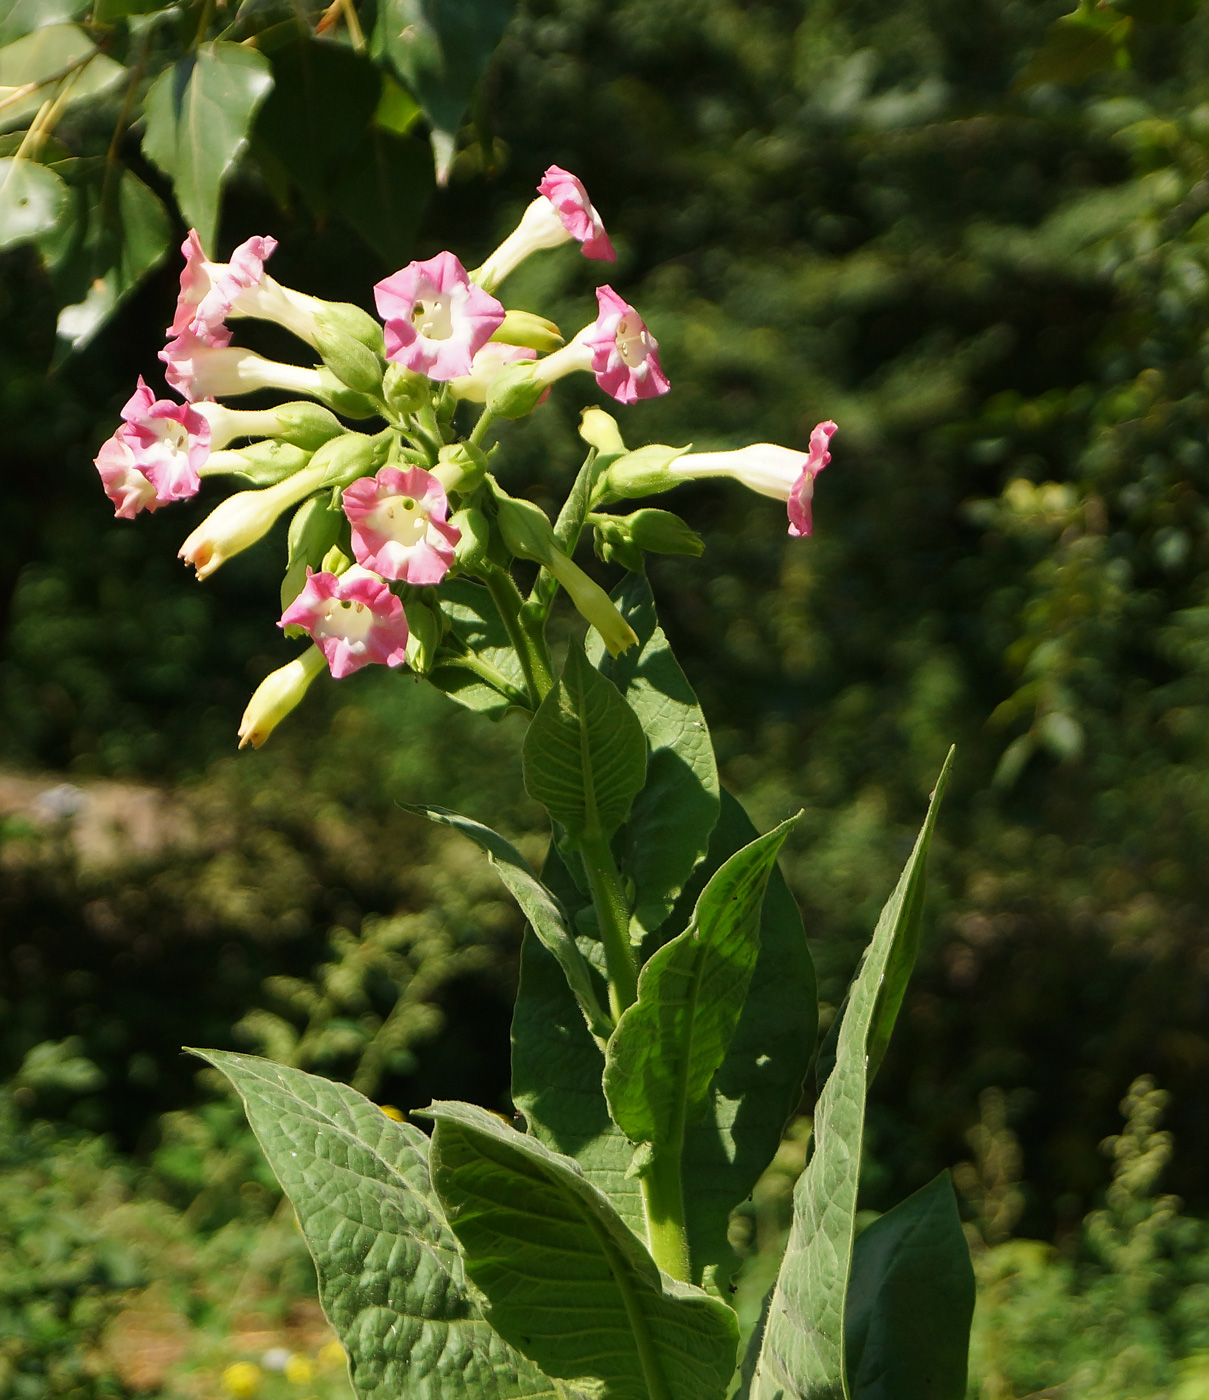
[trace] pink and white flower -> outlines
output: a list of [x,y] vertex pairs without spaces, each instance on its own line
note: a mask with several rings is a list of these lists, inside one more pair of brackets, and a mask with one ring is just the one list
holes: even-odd
[[585,257],[613,262],[617,258],[602,221],[581,181],[573,174],[556,166],[550,166],[538,186],[538,198],[530,203],[517,226],[477,270],[470,275],[473,282],[492,292],[516,267],[534,253],[559,246],[573,239],[579,240]]
[[[838,427],[832,420],[817,424],[811,434],[808,453],[803,453],[769,443],[755,444],[740,450],[683,454],[670,461],[665,469],[672,481],[722,476],[733,478],[755,492],[786,502],[789,521],[788,533],[795,538],[812,534],[811,506],[814,478],[830,462],[829,442]],[[624,470],[614,476],[620,493],[625,493]]]
[[460,261],[448,251],[426,261],[413,263],[375,285],[375,303],[385,326],[386,358],[440,383],[471,374],[473,359],[504,320],[504,308],[492,295],[470,281]]
[[164,365],[167,383],[189,401],[247,393],[266,388],[322,396],[326,383],[318,370],[268,360],[249,350],[229,345],[231,330],[224,329],[203,338],[186,328],[158,353]]
[[439,478],[421,468],[401,469],[383,466],[374,477],[362,477],[343,490],[344,510],[350,521],[353,551],[358,563],[387,578],[422,586],[440,583],[454,560],[454,547],[462,537],[459,528],[447,523],[448,499]]
[[488,387],[499,371],[509,364],[536,360],[537,352],[531,348],[492,342],[484,346],[473,358],[470,374],[450,380],[450,388],[455,397],[477,403],[486,403]]
[[341,575],[329,572],[315,573],[308,568],[307,582],[298,597],[286,608],[278,626],[298,626],[306,631],[326,658],[331,675],[338,680],[374,662],[396,668],[405,664],[409,632],[403,606],[383,579],[367,569],[354,566]]
[[142,509],[153,510],[163,504],[192,497],[200,489],[200,471],[209,456],[211,434],[209,421],[188,404],[157,399],[140,375],[136,391],[121,411],[123,423],[102,447],[95,460],[107,494],[115,505],[115,515],[130,519]]
[[594,325],[576,337],[592,353],[591,367],[599,386],[619,402],[628,403],[665,394],[670,386],[659,362],[657,343],[637,311],[607,286],[597,288],[599,315]]
[[540,194],[546,198],[557,214],[567,234],[581,243],[583,254],[591,259],[615,262],[616,255],[601,218],[591,201],[583,184],[573,173],[552,164],[546,171],[538,187]]
[[315,312],[321,305],[316,299],[281,286],[264,271],[264,265],[277,246],[275,238],[258,236],[248,239],[235,250],[229,262],[221,263],[207,260],[196,232],[191,229],[181,249],[186,262],[180,278],[180,291],[174,319],[168,334],[172,339],[187,331],[209,345],[226,345],[230,338],[226,322],[228,317],[250,316],[276,321],[313,345],[315,334]]

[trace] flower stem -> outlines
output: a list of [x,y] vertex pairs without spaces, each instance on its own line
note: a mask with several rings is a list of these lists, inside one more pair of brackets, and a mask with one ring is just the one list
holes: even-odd
[[484,438],[493,420],[494,416],[489,409],[485,408],[470,433],[468,440],[472,446],[481,447]]
[[637,967],[629,937],[629,915],[620,877],[608,842],[602,835],[589,835],[586,831],[579,844],[604,947],[608,976],[610,1009],[615,1020],[637,1000]]

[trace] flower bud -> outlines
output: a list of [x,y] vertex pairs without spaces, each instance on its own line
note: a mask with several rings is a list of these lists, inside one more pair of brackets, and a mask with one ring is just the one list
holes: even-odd
[[598,558],[605,562],[619,565],[634,572],[641,572],[644,567],[644,557],[642,551],[634,542],[626,522],[621,517],[603,516],[594,520],[594,548]]
[[612,462],[598,480],[594,493],[594,504],[658,494],[680,484],[682,479],[669,472],[669,465],[690,450],[689,446],[678,448],[657,444],[651,444],[623,456]]
[[319,335],[334,332],[352,338],[379,356],[384,355],[384,342],[382,326],[373,316],[354,304],[342,302],[320,302],[315,312],[315,323]]
[[267,676],[256,689],[245,710],[238,731],[240,749],[250,743],[253,748],[259,748],[282,720],[299,704],[314,679],[327,665],[318,647],[312,646],[300,656]]
[[323,404],[345,417],[359,420],[379,415],[379,405],[370,397],[347,386],[331,369],[325,367],[313,372],[316,377],[312,392]]
[[622,456],[627,451],[616,420],[608,413],[596,407],[589,407],[582,411],[579,432],[581,438],[603,456]]
[[432,382],[424,375],[393,362],[386,370],[382,386],[384,398],[388,406],[400,417],[406,417],[420,410],[432,400]]
[[380,396],[385,365],[384,359],[360,341],[339,328],[319,318],[316,329],[315,346],[327,367],[345,386],[372,397]]
[[442,621],[438,612],[418,600],[409,600],[404,607],[409,633],[406,649],[406,662],[411,669],[419,674],[426,674],[433,666],[437,649],[443,633]]
[[493,334],[490,340],[510,345],[530,348],[541,354],[547,354],[557,349],[564,343],[564,339],[556,324],[536,314],[520,310],[507,310],[503,322]]
[[238,460],[241,464],[236,469],[239,476],[254,486],[265,487],[274,485],[304,468],[311,459],[311,452],[285,442],[271,439],[257,442],[223,455],[223,460]]
[[551,523],[545,513],[534,503],[512,497],[496,485],[494,489],[498,524],[504,541],[513,556],[548,565],[552,554],[558,547]]
[[318,404],[305,401],[297,401],[281,405],[271,411],[278,423],[272,434],[288,444],[313,451],[345,431],[344,427],[332,413]]
[[387,442],[379,437],[370,437],[361,433],[347,432],[317,450],[311,460],[311,469],[324,471],[319,486],[344,488],[362,476],[370,475],[385,458],[388,448]]
[[656,553],[700,557],[704,550],[704,542],[681,518],[665,510],[646,508],[633,513],[626,518],[633,543],[643,550]]
[[478,509],[471,507],[459,511],[452,515],[449,523],[460,531],[460,537],[454,548],[454,558],[457,566],[469,571],[477,571],[487,559],[490,542],[490,526],[484,514]]
[[445,490],[468,494],[480,485],[487,471],[488,463],[486,453],[480,448],[468,442],[459,442],[443,446],[439,452],[438,463],[432,473],[441,483]]
[[526,361],[503,367],[493,378],[487,390],[486,407],[493,416],[508,419],[517,419],[527,415],[535,408],[548,386],[538,376],[538,366],[541,362]]

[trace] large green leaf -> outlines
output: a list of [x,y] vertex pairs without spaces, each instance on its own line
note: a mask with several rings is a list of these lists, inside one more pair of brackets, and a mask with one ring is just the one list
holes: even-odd
[[[21,125],[50,98],[62,98],[69,104],[95,96],[120,80],[128,72],[123,66],[99,50],[83,29],[71,23],[41,23],[30,26],[22,36],[0,48],[0,96],[5,88],[18,89],[28,84],[42,84],[27,96],[13,101],[0,110],[0,130]],[[26,17],[14,11],[7,18],[14,21],[13,29],[26,29]]]
[[69,199],[68,187],[58,175],[44,166],[22,158],[0,158],[0,251],[34,239],[52,229],[68,207]]
[[706,852],[719,809],[719,785],[712,746],[704,714],[657,621],[653,596],[646,577],[630,572],[611,595],[640,642],[616,658],[610,657],[594,633],[589,657],[614,684],[637,715],[648,740],[649,754],[646,778],[622,834],[621,865],[634,887],[633,932],[638,938],[662,925],[695,866]]
[[197,1051],[230,1078],[244,1102],[250,1124],[293,1207],[318,1269],[321,1301],[350,1358],[353,1383],[360,1398],[434,1400],[555,1396],[550,1381],[506,1344],[485,1321],[466,1284],[461,1256],[430,1184],[427,1137],[412,1126],[392,1120],[370,1101],[349,1087],[259,1058],[218,1051]]
[[142,146],[144,154],[170,177],[184,219],[196,230],[206,251],[213,257],[222,187],[247,145],[252,119],[274,83],[269,59],[255,49],[225,40],[199,45],[195,55],[186,55],[158,76],[146,95],[145,106],[146,126]]
[[[444,582],[441,589],[441,607],[452,633],[449,659],[434,666],[425,679],[465,707],[496,719],[502,718],[511,708],[510,691],[523,696],[525,684],[524,674],[503,622],[487,588],[467,579],[455,579]],[[471,664],[459,664],[455,651],[463,652]]]
[[433,1179],[450,1225],[462,1246],[467,1276],[486,1298],[486,1315],[500,1336],[535,1361],[547,1374],[592,1394],[598,1400],[722,1400],[734,1369],[738,1328],[733,1310],[700,1290],[663,1276],[602,1193],[585,1179],[576,1164],[483,1110],[469,1105],[440,1103],[427,1110],[436,1120],[432,1149]]
[[776,1285],[751,1392],[755,1400],[802,1397],[806,1400],[834,1400],[851,1395],[845,1380],[844,1338],[846,1298],[851,1267],[857,1195],[862,1154],[869,1040],[885,973],[911,907],[922,887],[927,851],[952,761],[951,752],[940,775],[922,830],[896,888],[884,908],[851,989],[837,1040],[836,1062],[819,1098],[814,1119],[815,1152],[794,1191],[794,1221]]
[[602,994],[607,990],[580,949],[567,925],[565,914],[552,894],[533,873],[522,855],[504,838],[490,828],[450,810],[433,806],[403,804],[404,809],[450,827],[472,840],[484,851],[503,882],[518,903],[543,946],[555,957],[579,1006],[589,1031],[603,1040],[612,1031],[612,1023],[602,1008]]
[[962,1400],[966,1393],[969,1334],[975,1299],[975,1278],[949,1174],[945,1172],[869,1225],[855,1240],[847,1302],[845,1333],[848,1386],[853,1400]]
[[709,881],[699,899],[688,928],[656,951],[641,970],[637,1001],[624,1012],[607,1047],[604,1087],[612,1118],[634,1143],[651,1143],[657,1152],[669,1144],[679,1156],[686,1123],[704,1115],[714,1077],[725,1059],[741,1015],[758,955],[760,917],[766,885],[780,848],[797,818],[792,818],[731,856]]
[[523,772],[527,792],[546,807],[552,819],[564,828],[569,846],[574,849],[584,837],[608,840],[625,819],[643,783],[646,765],[646,742],[641,723],[613,685],[589,664],[580,645],[571,644],[562,675],[541,704],[527,732],[523,748]]
[[514,10],[516,0],[379,0],[377,21],[373,41],[374,56],[387,58],[419,103],[432,128],[439,176],[443,184],[451,160],[456,135],[473,93]]
[[[761,914],[759,953],[741,1018],[712,1088],[712,1104],[702,1120],[688,1126],[682,1160],[686,1214],[694,1278],[704,1278],[737,1262],[727,1240],[728,1215],[748,1194],[776,1152],[785,1124],[797,1106],[817,1033],[817,1006],[813,968],[799,912],[779,870],[772,868]],[[646,1233],[639,1180],[627,1174],[633,1155],[632,1144],[611,1121],[602,1089],[603,1057],[589,1035],[557,964],[528,929],[522,945],[520,981],[512,1028],[513,1100],[540,1141],[573,1157],[640,1236]],[[707,881],[727,859],[759,835],[738,802],[723,789],[720,815],[707,852],[666,925],[669,931],[683,930]],[[586,903],[553,846],[542,874],[572,921]],[[596,939],[584,934],[579,945],[597,966],[604,960]]]
[[89,7],[90,0],[0,0],[0,46],[6,46],[37,29],[78,19]]

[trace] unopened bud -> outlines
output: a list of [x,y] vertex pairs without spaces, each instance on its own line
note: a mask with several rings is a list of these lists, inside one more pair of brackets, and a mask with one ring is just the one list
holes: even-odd
[[420,410],[432,401],[433,383],[426,376],[393,362],[386,369],[382,387],[386,404],[400,417],[406,417]]
[[327,330],[335,331],[354,339],[379,356],[384,354],[384,342],[382,326],[373,316],[354,304],[343,302],[320,302],[315,313],[315,323],[320,334]]
[[455,491],[466,495],[480,485],[487,471],[488,463],[486,453],[480,448],[468,442],[459,442],[443,446],[439,452],[438,463],[432,471],[447,492]]
[[512,497],[496,485],[493,491],[497,509],[497,518],[503,541],[514,556],[543,564],[549,564],[553,552],[558,549],[552,526],[546,514],[534,503]]
[[617,456],[624,455],[627,451],[616,420],[605,411],[595,407],[587,407],[582,412],[579,433],[582,439],[602,455]]
[[406,662],[411,669],[422,676],[432,668],[443,631],[441,618],[434,609],[415,599],[405,602],[405,613],[409,630],[406,648]]
[[278,424],[273,434],[291,445],[313,451],[328,441],[344,432],[345,428],[331,412],[318,404],[306,401],[297,401],[284,404],[272,410]]
[[371,475],[384,460],[388,449],[387,443],[379,437],[370,437],[361,433],[348,432],[332,440],[316,451],[311,460],[311,469],[324,471],[319,486],[342,488],[362,477]]
[[598,480],[593,495],[593,505],[661,493],[681,483],[681,479],[668,472],[669,465],[690,450],[691,444],[680,449],[658,444],[652,444],[626,454],[612,462]]
[[636,545],[625,522],[620,517],[604,516],[594,520],[594,548],[597,555],[603,562],[616,564],[635,572],[641,572],[644,566],[642,550]]
[[698,557],[704,552],[704,542],[679,516],[665,510],[646,508],[635,512],[626,518],[632,540],[641,550],[657,553]]
[[337,327],[326,323],[324,317],[318,317],[314,344],[328,369],[345,385],[354,390],[372,397],[380,396],[385,366],[384,360],[360,341]]
[[230,454],[240,459],[243,464],[238,468],[237,475],[253,486],[261,487],[272,486],[305,467],[311,459],[312,452],[281,441],[271,439],[252,443]]
[[541,354],[548,354],[560,347],[565,341],[556,324],[536,314],[520,310],[507,310],[504,320],[492,335],[490,340],[508,345],[531,348]]
[[380,409],[374,399],[347,386],[338,376],[325,366],[315,371],[316,379],[313,389],[315,397],[337,413],[347,418],[362,419],[379,415]]
[[256,689],[245,710],[238,731],[240,748],[249,744],[258,749],[282,720],[299,704],[314,679],[327,665],[318,647],[312,646],[300,656],[267,676]]
[[526,361],[503,367],[493,378],[487,390],[486,406],[493,416],[508,419],[517,419],[525,416],[535,408],[548,387],[538,376],[538,362]]
[[466,508],[451,515],[449,523],[460,531],[460,537],[454,548],[454,560],[461,568],[473,572],[478,570],[487,560],[490,543],[490,526],[484,514],[476,508]]

